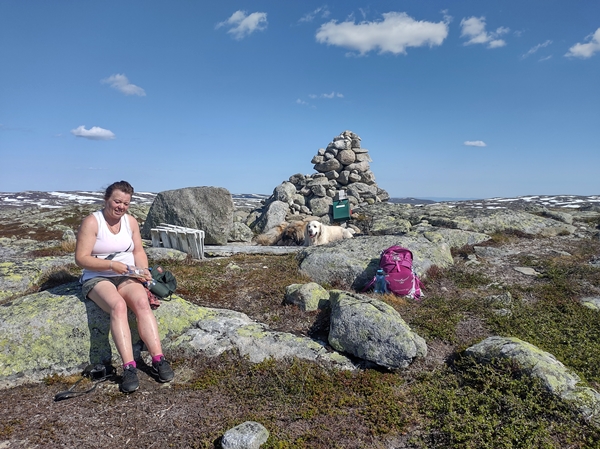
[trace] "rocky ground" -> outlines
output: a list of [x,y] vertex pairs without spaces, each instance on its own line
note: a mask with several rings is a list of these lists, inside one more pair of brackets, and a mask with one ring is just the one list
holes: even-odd
[[[182,354],[172,354],[178,378],[171,384],[159,384],[149,375],[148,367],[142,366],[140,391],[128,396],[120,395],[116,382],[106,381],[94,392],[71,400],[54,402],[54,395],[72,383],[71,379],[49,378],[46,383],[26,385],[2,391],[4,411],[0,420],[0,448],[29,448],[90,446],[113,444],[142,447],[219,447],[219,436],[226,429],[238,424],[240,417],[265,416],[260,398],[244,398],[238,403],[226,390],[257,375],[257,371],[234,358],[197,358],[190,360]],[[434,272],[426,285],[425,303],[431,298],[447,297],[457,301],[481,294],[481,289],[496,288],[484,285],[475,290],[465,285],[483,277],[496,286],[508,286],[521,292],[523,301],[537,301],[533,290],[542,283],[553,261],[561,262],[576,254],[587,259],[581,263],[596,266],[600,252],[600,243],[593,236],[595,224],[586,224],[585,236],[568,235],[551,238],[531,238],[515,235],[483,245],[477,250],[466,248],[454,252],[455,266],[452,275],[437,276]],[[89,202],[81,205],[79,192],[74,196],[20,193],[12,195],[0,194],[0,237],[16,240],[31,238],[25,251],[40,251],[44,237],[59,242],[65,233],[73,230],[81,216],[97,207],[99,196],[90,194]],[[308,421],[278,408],[280,415],[271,422],[288,431],[289,439],[267,447],[296,447],[393,448],[416,447],[410,440],[423,434],[424,426],[415,423],[408,432],[375,435],[348,409],[340,416],[327,416]],[[243,311],[257,321],[267,323],[275,329],[305,335],[318,335],[326,328],[328,316],[321,314],[303,314],[293,307],[282,308],[279,293],[270,294],[268,286],[251,290],[228,287],[229,294],[203,294],[195,289],[191,280],[182,280],[182,296],[199,305]],[[412,365],[400,375],[411,385],[423,373],[441,369],[457,349],[490,335],[489,325],[480,316],[465,314],[456,324],[453,338],[428,338],[428,358]],[[584,222],[587,213],[598,209],[599,197],[537,196],[517,199],[498,199],[457,203],[456,207],[479,208],[510,207],[520,209],[543,206],[574,212]],[[217,391],[197,386],[201,382],[209,384],[215,380],[199,377],[199,373],[232,371],[238,375],[230,386]],[[418,327],[423,307],[400,300],[389,299],[409,323]],[[242,268],[276,263],[277,256],[238,257],[234,263]],[[140,194],[140,202],[131,210],[141,218],[147,212],[152,196]],[[591,296],[600,296],[600,286],[584,279],[580,290]],[[284,391],[284,374],[280,372],[280,395],[294,397],[294,391]],[[562,447],[559,438],[543,447]],[[6,251],[0,254],[3,262],[15,254]],[[319,435],[311,441],[306,428]],[[249,278],[245,282],[251,286],[254,280]],[[573,447],[597,447],[582,444]],[[597,390],[600,385],[591,383]]]

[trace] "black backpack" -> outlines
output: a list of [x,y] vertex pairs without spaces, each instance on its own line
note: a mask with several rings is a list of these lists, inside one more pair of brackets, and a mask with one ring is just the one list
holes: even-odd
[[176,290],[177,286],[177,282],[175,276],[169,271],[164,269],[160,266],[156,266],[150,269],[154,282],[149,288],[152,293],[161,299],[164,299],[171,296]]

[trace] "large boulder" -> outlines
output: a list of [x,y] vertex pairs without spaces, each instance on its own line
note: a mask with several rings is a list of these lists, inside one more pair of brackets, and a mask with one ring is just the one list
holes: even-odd
[[578,385],[581,380],[578,375],[571,371],[551,354],[529,343],[513,337],[492,336],[466,349],[465,354],[473,357],[481,363],[488,363],[495,359],[508,359],[514,362],[524,373],[540,379],[545,388],[550,392],[569,402],[573,403],[586,419],[595,425],[600,427],[600,393],[591,388]]
[[381,301],[367,296],[340,291],[331,291],[331,321],[328,342],[335,349],[388,368],[405,368],[417,357],[425,357],[427,353],[427,347],[424,339],[412,331],[396,310],[389,305]]
[[165,191],[159,193],[152,204],[141,232],[143,238],[149,239],[151,235],[150,230],[163,223],[203,230],[205,234],[205,244],[226,245],[233,223],[233,216],[234,204],[230,193],[227,189],[219,187],[189,187],[180,189]]
[[369,237],[363,236],[337,241],[327,245],[315,246],[305,248],[298,255],[301,270],[314,282],[331,285],[339,282],[354,289],[359,289],[373,277],[378,265],[381,252],[390,246],[399,245],[411,250],[414,256],[413,265],[418,275],[423,275],[431,265],[446,267],[453,265],[453,261],[449,245],[443,241],[433,243],[423,236],[416,235],[406,236],[386,236]]

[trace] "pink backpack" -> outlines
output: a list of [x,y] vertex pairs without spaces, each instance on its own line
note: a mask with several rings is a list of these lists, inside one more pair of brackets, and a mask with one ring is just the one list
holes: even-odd
[[[399,296],[407,296],[414,299],[419,299],[422,295],[422,291],[423,285],[413,269],[413,256],[411,251],[405,248],[398,246],[391,246],[382,252],[380,259],[379,266],[386,274],[387,290]],[[375,283],[375,277],[362,289],[365,291]]]

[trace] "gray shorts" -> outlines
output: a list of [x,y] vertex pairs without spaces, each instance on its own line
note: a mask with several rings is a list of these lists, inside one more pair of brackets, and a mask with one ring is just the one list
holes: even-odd
[[97,277],[91,278],[85,281],[82,285],[82,291],[84,298],[87,298],[90,292],[99,282],[104,281],[108,281],[112,283],[117,287],[126,280],[131,279],[131,277],[125,276],[116,276],[112,277]]

